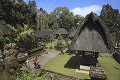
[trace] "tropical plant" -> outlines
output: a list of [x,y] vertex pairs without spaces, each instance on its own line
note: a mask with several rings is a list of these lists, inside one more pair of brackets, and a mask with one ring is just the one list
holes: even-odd
[[38,60],[39,56],[41,56],[39,53],[38,55],[34,55],[35,57],[33,61],[34,67],[36,69],[40,69],[42,65],[40,64],[39,64]]
[[54,80],[56,79],[52,76],[54,75],[43,74],[45,75],[39,76],[39,72],[38,74],[32,74],[26,71],[20,71],[22,72],[18,71],[17,74],[17,76],[13,79],[11,80]]

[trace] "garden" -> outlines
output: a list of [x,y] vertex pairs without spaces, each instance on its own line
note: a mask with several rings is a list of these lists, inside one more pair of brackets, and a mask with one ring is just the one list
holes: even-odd
[[[108,4],[101,7],[100,15],[98,15],[92,11],[84,17],[80,15],[76,15],[72,12],[66,7],[56,7],[52,12],[48,13],[42,8],[37,9],[37,4],[35,0],[30,0],[26,3],[27,0],[1,0],[0,5],[1,6],[0,11],[0,80],[88,80],[92,79],[97,80],[95,79],[112,80],[120,80],[120,64],[116,61],[120,61],[119,56],[114,55],[117,51],[117,55],[120,55],[120,14],[118,9],[113,9],[111,5]],[[106,53],[102,56],[98,54]],[[105,55],[111,55],[109,56],[103,56]],[[113,49],[116,45],[115,50]]]

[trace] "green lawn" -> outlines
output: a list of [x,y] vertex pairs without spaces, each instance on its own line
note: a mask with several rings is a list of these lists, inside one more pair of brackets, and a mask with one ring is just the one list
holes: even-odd
[[65,54],[63,55],[59,55],[54,59],[44,66],[43,69],[44,69],[56,72],[60,73],[74,76],[87,79],[91,79],[90,78],[88,74],[75,72],[75,70],[78,64],[78,60],[79,62],[81,58],[81,56],[69,55]]
[[[60,73],[74,76],[87,79],[90,79],[89,75],[87,74],[75,72],[75,70],[78,64],[78,60],[79,62],[81,58],[81,56],[69,55],[65,54],[63,55],[59,55],[54,59],[44,66],[43,69],[44,69]],[[107,73],[107,80],[120,80],[120,64],[115,61],[112,57],[100,57],[101,61],[100,59],[100,62],[103,68],[104,67],[106,69]]]
[[100,57],[101,60],[100,61],[101,65],[105,68],[106,68],[108,77],[107,76],[107,80],[120,80],[120,64],[115,61],[112,57]]

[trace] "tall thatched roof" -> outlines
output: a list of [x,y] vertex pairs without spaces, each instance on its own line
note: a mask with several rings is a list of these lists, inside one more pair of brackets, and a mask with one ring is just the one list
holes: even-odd
[[80,27],[77,28],[77,31],[69,48],[71,50],[79,50],[86,51],[101,52],[107,52],[111,53],[113,49],[112,40],[111,42],[109,31],[106,25],[105,24],[95,13],[92,12],[86,16],[84,20],[81,24]]
[[54,34],[69,34],[69,32],[64,28],[60,28],[55,31],[54,30]]
[[2,35],[6,35],[11,33],[11,30],[8,28],[4,26],[6,25],[2,25],[0,22],[0,34]]
[[46,31],[36,30],[34,35],[36,36],[34,37],[43,37],[48,36],[53,34],[53,32],[51,31]]
[[70,37],[74,37],[77,31],[77,29],[76,29],[70,33],[69,36]]

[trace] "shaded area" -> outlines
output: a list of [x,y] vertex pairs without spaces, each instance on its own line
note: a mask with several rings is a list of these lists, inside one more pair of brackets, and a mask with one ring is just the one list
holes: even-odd
[[75,53],[75,51],[68,50],[64,53],[66,53],[70,55]]
[[64,66],[66,68],[77,69],[80,64],[80,59],[81,61],[82,56],[73,56],[73,58],[72,56]]
[[86,55],[82,57],[81,62],[81,63],[79,64],[88,66],[92,65],[96,66],[96,63],[98,63],[97,57],[96,59],[92,54],[86,54]]
[[120,64],[120,53],[117,52],[117,51],[113,54],[113,58]]
[[120,70],[120,68],[114,67],[115,69]]

